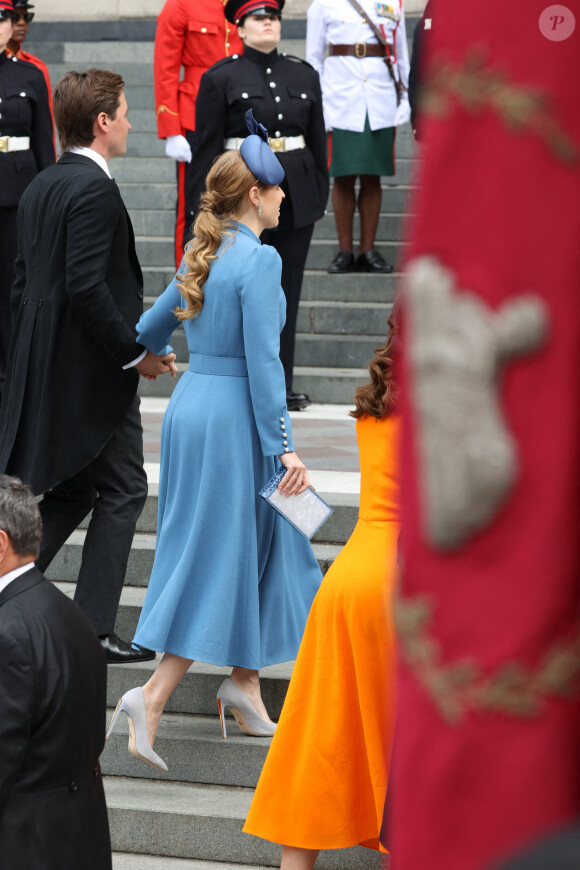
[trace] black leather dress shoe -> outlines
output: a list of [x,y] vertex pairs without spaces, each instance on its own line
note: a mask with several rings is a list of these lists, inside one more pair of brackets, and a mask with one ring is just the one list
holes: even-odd
[[327,270],[329,274],[339,274],[353,272],[355,265],[354,255],[349,251],[345,251],[341,250],[334,258]]
[[378,251],[373,249],[359,255],[356,260],[355,269],[356,272],[362,272],[382,274],[393,273],[394,267],[386,262]]
[[98,637],[105,652],[108,663],[121,663],[142,662],[154,659],[156,655],[155,651],[145,648],[134,649],[131,644],[121,639],[115,633]]
[[288,411],[294,411],[303,410],[311,404],[309,397],[305,394],[298,394],[291,392],[293,393],[287,393],[286,400]]

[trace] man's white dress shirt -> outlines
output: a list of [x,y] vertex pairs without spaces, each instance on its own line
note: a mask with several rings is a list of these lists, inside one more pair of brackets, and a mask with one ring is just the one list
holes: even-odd
[[[371,130],[394,126],[397,109],[396,89],[385,62],[381,57],[369,57],[361,59],[351,56],[334,56],[323,59],[328,45],[367,43],[378,44],[370,26],[347,0],[314,0],[307,12],[307,28],[306,59],[319,73],[321,79],[325,122],[328,130],[336,128],[363,133],[367,113]],[[401,0],[388,0],[387,4],[375,0],[359,0],[360,5],[373,23],[383,32],[388,43],[394,46],[394,71],[404,87],[408,88],[409,60],[404,13]],[[379,10],[388,14],[379,14]]]

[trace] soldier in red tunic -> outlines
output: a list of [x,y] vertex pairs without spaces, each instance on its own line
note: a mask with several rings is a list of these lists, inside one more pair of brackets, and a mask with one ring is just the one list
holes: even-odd
[[580,116],[577,103],[580,23],[575,3],[552,6],[544,0],[515,0],[502,6],[498,16],[466,16],[464,0],[446,0],[437,6],[437,25],[427,50],[421,112],[425,154],[412,211],[405,313],[402,586],[397,612],[400,660],[397,733],[393,760],[387,836],[394,870],[489,870],[536,839],[544,838],[580,817],[580,543],[580,304]]
[[[175,242],[177,267],[181,262],[184,245],[191,237],[191,226],[196,206],[188,195],[188,170],[195,147],[195,102],[201,77],[206,70],[220,59],[242,52],[243,46],[235,27],[225,19],[223,0],[166,0],[158,18],[155,44],[154,65],[155,99],[159,139],[166,139],[166,154],[177,161],[178,173],[178,197]],[[180,71],[183,66],[184,76],[180,81]]]

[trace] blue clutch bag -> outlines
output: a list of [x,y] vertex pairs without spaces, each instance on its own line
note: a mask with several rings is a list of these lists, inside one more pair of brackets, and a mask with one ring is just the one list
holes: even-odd
[[260,490],[259,494],[300,533],[309,540],[326,521],[334,511],[313,489],[309,488],[299,495],[292,495],[287,497],[281,494],[278,486],[287,471],[282,465],[264,487]]

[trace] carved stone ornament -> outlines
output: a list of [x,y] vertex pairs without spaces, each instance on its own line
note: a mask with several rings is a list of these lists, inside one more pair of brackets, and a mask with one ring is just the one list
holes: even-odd
[[422,256],[412,261],[408,268],[406,292],[410,333],[410,358],[413,395],[418,427],[419,479],[421,487],[424,532],[431,545],[443,550],[459,548],[476,532],[483,529],[491,522],[516,481],[518,473],[517,448],[504,420],[498,394],[498,380],[501,368],[512,357],[531,353],[541,346],[547,334],[547,312],[542,300],[533,296],[522,296],[506,301],[498,311],[492,311],[478,295],[455,288],[455,275],[432,256]]

